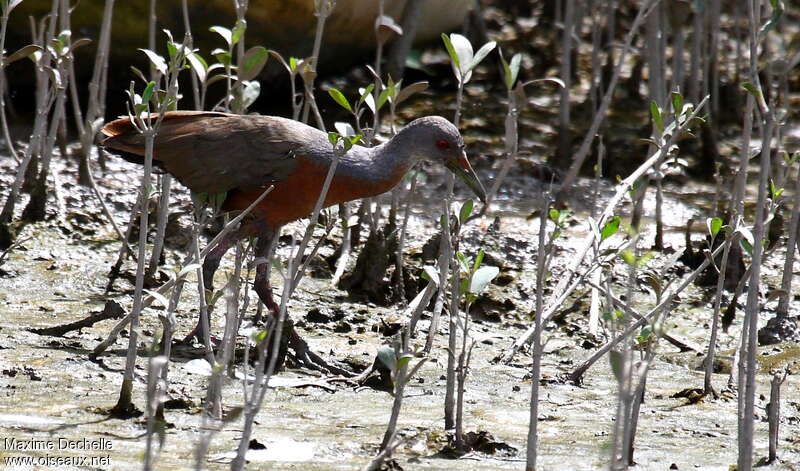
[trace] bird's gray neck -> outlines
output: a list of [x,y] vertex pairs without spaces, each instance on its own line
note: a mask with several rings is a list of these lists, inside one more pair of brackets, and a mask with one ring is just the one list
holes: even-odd
[[370,148],[359,146],[355,146],[341,158],[337,167],[336,174],[354,178],[366,182],[381,182],[401,177],[416,163],[417,159],[413,154],[414,144],[401,132],[392,139],[383,144]]
[[[413,125],[403,129],[390,140],[380,145],[370,148],[359,146],[353,146],[340,160],[337,166],[336,175],[351,177],[366,182],[380,182],[401,177],[422,157],[415,154],[415,149],[420,146],[414,142],[413,132],[409,132]],[[322,164],[329,165],[334,159],[334,153],[326,137],[309,141],[306,145],[314,149],[310,154]]]

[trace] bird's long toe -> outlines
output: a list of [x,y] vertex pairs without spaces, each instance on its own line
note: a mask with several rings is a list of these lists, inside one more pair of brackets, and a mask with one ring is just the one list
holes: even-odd
[[349,378],[355,376],[355,373],[343,367],[337,366],[328,362],[311,350],[307,342],[292,328],[289,342],[289,346],[294,352],[294,358],[299,365],[310,370],[319,372],[325,375],[337,375]]

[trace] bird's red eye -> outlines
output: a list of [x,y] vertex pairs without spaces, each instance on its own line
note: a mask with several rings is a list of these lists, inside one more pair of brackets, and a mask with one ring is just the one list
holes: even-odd
[[441,139],[436,142],[436,147],[441,150],[446,150],[450,148],[450,145],[448,141],[444,139]]

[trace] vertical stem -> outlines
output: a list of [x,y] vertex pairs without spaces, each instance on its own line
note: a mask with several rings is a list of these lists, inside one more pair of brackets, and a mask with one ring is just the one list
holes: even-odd
[[[146,244],[149,212],[143,209],[140,213],[137,265],[133,307],[130,320],[129,343],[126,358],[126,363],[119,400],[114,409],[120,412],[128,411],[132,406],[132,394],[134,371],[137,354],[137,346],[139,326],[139,319],[143,306],[144,262],[146,258]],[[144,174],[142,178],[140,197],[142,209],[146,207],[146,203],[151,187],[151,177],[155,132],[152,128],[144,131],[145,144]]]
[[[397,279],[397,286],[401,299],[401,305],[406,306],[405,286],[404,275],[404,260],[403,253],[404,249],[408,224],[410,217],[410,209],[412,197],[416,193],[417,177],[417,173],[413,173],[409,191],[405,193],[404,215],[398,240],[398,248],[395,254],[396,275]],[[409,329],[409,336],[413,335],[413,329]]]
[[172,178],[170,174],[166,173],[159,176],[160,190],[157,213],[156,234],[153,243],[153,247],[147,271],[147,277],[151,278],[154,277],[159,265],[160,258],[163,251],[166,227],[168,221],[169,211],[169,201],[171,184]]
[[723,254],[717,282],[712,321],[712,325],[708,348],[708,352],[705,361],[704,384],[704,394],[716,394],[713,388],[712,379],[715,354],[717,340],[719,327],[719,317],[721,306],[721,302],[730,250],[734,237],[738,243],[738,236],[733,235],[725,237]]
[[793,267],[795,255],[795,246],[798,240],[798,231],[800,231],[800,170],[798,170],[795,183],[795,193],[794,200],[788,232],[788,236],[781,285],[781,289],[785,293],[780,296],[776,314],[780,317],[788,317],[789,305],[791,294],[791,287],[793,276]]
[[768,407],[769,447],[769,454],[767,463],[774,463],[777,458],[777,452],[780,420],[781,398],[781,394],[780,389],[782,384],[786,378],[788,371],[784,371],[784,373],[774,373],[770,384],[770,401]]
[[688,91],[689,99],[693,102],[697,102],[701,94],[702,76],[701,72],[703,59],[702,51],[703,49],[703,34],[705,30],[703,26],[703,3],[693,2],[693,12],[692,35],[689,78],[690,76]]
[[760,0],[752,0],[747,3],[750,22],[750,70],[751,80],[758,92],[755,98],[763,121],[760,160],[760,169],[753,235],[754,239],[751,263],[752,270],[748,285],[748,291],[741,343],[741,357],[739,365],[739,407],[738,411],[739,427],[738,441],[739,449],[737,469],[741,471],[750,471],[753,466],[754,417],[756,386],[755,376],[757,368],[757,325],[759,310],[759,300],[760,276],[763,252],[763,244],[765,233],[765,213],[767,194],[767,183],[771,167],[771,145],[774,123],[772,114],[765,101],[758,74],[758,31],[760,19]]
[[[450,215],[449,198],[443,201],[443,219],[445,220],[441,235],[439,265],[439,275],[440,287],[435,306],[433,312],[441,312],[446,298],[448,278],[451,266],[451,261],[454,257],[454,250],[450,224]],[[455,425],[455,371],[457,344],[457,327],[456,318],[457,312],[450,312],[449,321],[448,355],[447,360],[445,403],[444,409],[445,415],[445,429],[450,431]],[[435,332],[432,325],[429,335],[429,341]],[[451,290],[454,284],[452,278],[450,282]]]
[[719,42],[721,7],[721,0],[711,0],[706,2],[709,7],[709,26],[708,30],[709,38],[708,51],[706,55],[707,59],[705,68],[706,72],[704,81],[705,93],[710,94],[711,98],[710,103],[710,114],[712,118],[709,123],[716,129],[719,116],[719,107],[720,103],[719,90]]
[[96,126],[95,122],[103,117],[105,105],[105,84],[107,77],[107,72],[110,43],[111,28],[113,16],[114,0],[106,0],[104,8],[103,17],[91,81],[88,86],[88,101],[85,119],[80,137],[82,151],[81,170],[78,180],[90,185],[89,164],[90,149],[93,145]]
[[317,19],[314,43],[310,59],[311,63],[307,65],[313,69],[313,78],[307,81],[304,73],[303,77],[306,93],[306,99],[304,103],[301,122],[307,123],[310,109],[313,104],[319,127],[322,128],[321,118],[315,104],[314,95],[314,80],[317,71],[320,48],[326,20],[335,6],[335,0],[315,0],[315,13]]
[[[7,148],[12,157],[19,163],[20,159],[14,147],[12,138],[9,131],[5,109],[6,78],[4,65],[0,65],[0,125],[2,129]],[[9,16],[9,12],[4,9],[1,17],[0,15],[0,51],[5,51],[5,40]]]
[[564,23],[564,28],[562,32],[561,43],[561,60],[560,77],[564,84],[560,91],[559,119],[558,142],[558,151],[557,151],[559,166],[566,166],[564,163],[569,155],[571,155],[570,108],[570,93],[572,82],[572,39],[574,27],[574,20],[575,0],[565,0]]
[[[378,99],[381,92],[381,64],[383,47],[383,43],[378,36],[379,31],[376,23],[374,30],[377,39],[377,43],[374,67],[375,72],[373,94],[373,98],[376,108],[373,114],[373,131],[370,140],[379,134],[380,118],[380,113],[377,108],[378,104]],[[381,19],[384,13],[384,0],[378,0],[378,18]],[[367,145],[371,145],[370,141]]]
[[[185,35],[189,40],[185,39],[191,49],[193,43],[189,13],[187,0],[181,0],[182,14]],[[200,92],[200,88],[197,75],[193,73],[190,73],[192,87],[194,108],[197,110],[202,110],[203,106]]]
[[486,206],[489,206],[494,199],[502,183],[516,160],[518,152],[518,126],[519,106],[513,89],[509,89],[507,93],[508,101],[508,107],[505,122],[505,161],[487,196]]
[[[390,444],[395,435],[398,418],[402,407],[404,390],[407,380],[408,362],[404,362],[402,366],[398,368],[395,373],[394,388],[394,399],[389,421],[380,448],[381,451],[385,450]],[[400,331],[394,339],[393,345],[395,354],[396,363],[398,365],[402,354],[408,351],[408,337],[404,331]]]
[[[157,17],[156,6],[157,0],[150,0],[148,15],[148,48],[154,52],[156,49],[156,33]],[[157,76],[157,72],[151,63],[150,70],[150,80],[156,80]]]
[[588,96],[592,111],[596,111],[599,101],[599,96],[602,89],[602,68],[600,64],[600,55],[602,51],[601,40],[602,24],[600,20],[602,10],[595,5],[595,0],[589,0],[588,8],[591,16],[591,36],[592,42],[590,86]]
[[547,254],[545,249],[546,245],[546,236],[547,216],[549,212],[549,201],[544,201],[540,213],[540,222],[538,239],[537,258],[536,303],[536,310],[535,323],[531,351],[532,356],[531,375],[531,387],[529,417],[529,427],[527,437],[527,452],[526,471],[535,471],[538,455],[538,421],[539,399],[539,387],[541,372],[541,358],[542,352],[541,335],[543,327],[544,285],[546,270],[545,259]]

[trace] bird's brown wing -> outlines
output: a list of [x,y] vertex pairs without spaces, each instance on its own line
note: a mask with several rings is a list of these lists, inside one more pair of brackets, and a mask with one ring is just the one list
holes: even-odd
[[[219,193],[234,189],[249,190],[265,187],[271,183],[283,180],[293,172],[297,165],[295,153],[307,138],[303,133],[310,128],[286,119],[262,116],[246,116],[212,112],[169,112],[164,117],[154,143],[154,163],[174,176],[194,192]],[[102,131],[107,137],[101,144],[108,150],[132,161],[143,162],[145,139],[126,118],[115,121],[105,126]]]

